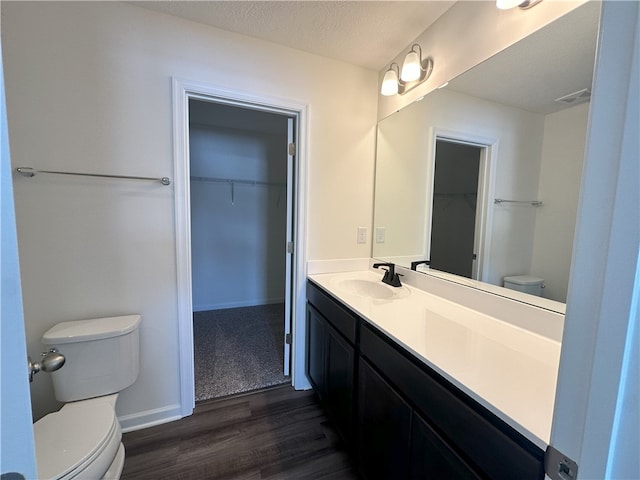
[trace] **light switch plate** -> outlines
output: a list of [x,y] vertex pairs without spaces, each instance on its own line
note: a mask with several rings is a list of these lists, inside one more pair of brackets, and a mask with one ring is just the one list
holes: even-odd
[[376,243],[385,243],[385,239],[386,231],[385,227],[376,227],[375,231],[375,235]]
[[360,244],[364,244],[366,243],[367,235],[367,228],[365,227],[358,227],[357,232],[357,243]]

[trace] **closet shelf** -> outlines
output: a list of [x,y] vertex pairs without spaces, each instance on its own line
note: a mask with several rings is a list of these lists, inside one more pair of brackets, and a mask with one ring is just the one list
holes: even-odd
[[281,197],[286,187],[286,183],[281,183],[262,181],[258,181],[242,179],[234,179],[213,177],[197,176],[190,176],[191,181],[207,183],[220,183],[228,185],[230,187],[231,205],[235,205],[235,186],[238,185],[261,186],[265,186],[269,187],[274,186],[280,188],[275,206],[279,206]]
[[208,183],[216,183],[235,184],[257,186],[269,186],[284,187],[287,185],[284,183],[271,182],[254,180],[239,179],[221,178],[217,177],[195,176],[190,176],[191,181],[201,182]]

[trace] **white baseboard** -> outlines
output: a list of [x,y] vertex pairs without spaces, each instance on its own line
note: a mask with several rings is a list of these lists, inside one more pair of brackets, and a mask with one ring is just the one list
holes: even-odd
[[182,418],[180,406],[179,404],[175,404],[164,407],[133,414],[118,417],[123,433],[139,430],[174,421]]
[[297,380],[293,386],[295,390],[299,390],[300,391],[305,390],[309,390],[313,387],[312,386],[306,375],[301,375]]
[[226,303],[220,303],[204,305],[193,305],[193,311],[195,312],[224,309],[257,306],[273,304],[284,303],[285,299],[283,297],[279,298],[255,299],[250,300]]

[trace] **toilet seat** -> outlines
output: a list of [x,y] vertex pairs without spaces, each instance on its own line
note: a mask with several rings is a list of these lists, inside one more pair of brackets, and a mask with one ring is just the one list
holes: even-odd
[[107,403],[85,403],[81,401],[65,405],[60,411],[47,415],[34,424],[34,432],[38,478],[62,480],[87,478],[95,480],[102,477],[114,460],[121,442],[122,432],[113,407]]

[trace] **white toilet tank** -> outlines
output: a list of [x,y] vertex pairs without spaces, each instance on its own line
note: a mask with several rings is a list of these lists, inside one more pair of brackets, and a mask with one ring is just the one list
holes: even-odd
[[138,375],[139,367],[139,326],[141,319],[140,315],[123,316],[64,322],[57,324],[45,333],[42,340],[45,345],[57,348],[67,359],[62,368],[52,373],[55,396],[58,401],[68,402],[101,396],[119,392],[134,383]]
[[542,289],[544,286],[544,279],[527,275],[516,275],[514,276],[508,276],[503,278],[503,286],[507,288],[538,296],[542,296]]

